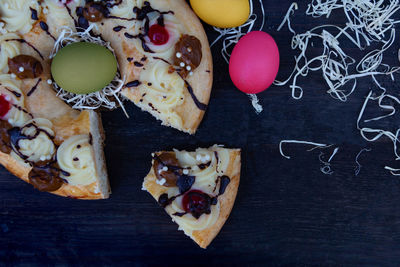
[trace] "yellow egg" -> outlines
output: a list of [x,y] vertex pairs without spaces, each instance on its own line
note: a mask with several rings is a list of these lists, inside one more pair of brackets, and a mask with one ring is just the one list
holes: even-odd
[[231,28],[240,26],[246,22],[250,14],[250,9],[249,0],[190,0],[191,5],[194,11],[202,20],[208,24],[221,28]]

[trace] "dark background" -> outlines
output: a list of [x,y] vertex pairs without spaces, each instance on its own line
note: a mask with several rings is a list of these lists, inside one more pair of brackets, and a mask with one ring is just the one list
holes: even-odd
[[[357,91],[343,104],[326,94],[327,88],[319,75],[313,75],[299,80],[305,91],[303,99],[293,100],[288,86],[280,87],[273,86],[266,92],[259,94],[264,110],[261,115],[256,115],[246,95],[237,90],[230,81],[227,64],[221,59],[219,42],[212,50],[215,64],[215,79],[209,108],[197,134],[192,136],[162,126],[148,114],[142,112],[132,104],[126,104],[132,119],[126,119],[121,110],[102,114],[107,136],[106,145],[107,162],[113,193],[110,199],[99,201],[82,201],[63,198],[40,192],[0,168],[0,265],[92,265],[121,265],[125,264],[144,265],[191,265],[195,264],[266,265],[398,265],[400,261],[400,180],[383,169],[385,165],[395,166],[392,143],[384,138],[375,144],[365,143],[356,128],[356,120],[365,97],[374,86],[370,78],[360,79]],[[203,250],[183,234],[147,192],[141,191],[142,180],[150,169],[151,152],[171,148],[188,149],[216,144],[243,148],[243,162],[241,182],[234,209],[222,230],[207,250]],[[285,26],[281,33],[276,30],[292,1],[284,0],[264,1],[267,18],[265,29],[276,39],[281,53],[280,80],[285,79],[292,69],[294,52],[290,48],[291,35]],[[310,147],[302,145],[285,145],[285,152],[293,157],[289,161],[279,154],[278,143],[283,139],[297,139],[337,145],[324,150],[328,157],[336,146],[341,148],[332,161],[333,175],[322,175],[318,158],[321,150],[307,151]],[[328,21],[324,18],[314,19],[305,16],[306,1],[301,1],[300,8],[292,18],[294,30],[302,32]],[[358,177],[354,173],[357,152],[366,147],[373,149],[359,158],[363,167]],[[394,48],[386,53],[385,62],[397,65],[398,38]],[[391,130],[399,126],[399,116],[378,123]],[[383,78],[382,82],[399,97],[399,83]],[[332,16],[329,22],[341,25],[343,16]],[[211,41],[217,37],[210,26],[205,27]],[[364,55],[357,49],[349,49],[349,54],[355,57]]]

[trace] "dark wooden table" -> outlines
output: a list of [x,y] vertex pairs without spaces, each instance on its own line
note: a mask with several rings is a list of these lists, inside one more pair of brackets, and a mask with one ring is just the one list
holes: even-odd
[[[102,201],[81,201],[62,198],[37,191],[0,167],[0,265],[125,265],[180,265],[198,264],[217,265],[339,265],[398,265],[400,261],[400,180],[382,169],[387,163],[395,166],[392,143],[385,138],[374,144],[365,143],[356,129],[356,120],[365,97],[373,86],[370,79],[360,79],[357,91],[344,103],[333,100],[326,92],[327,88],[319,75],[300,80],[305,90],[303,100],[292,100],[289,86],[273,87],[259,95],[265,111],[257,117],[245,95],[234,88],[228,74],[228,67],[220,56],[220,43],[213,48],[215,68],[215,81],[209,108],[197,135],[191,136],[162,126],[149,115],[128,104],[129,120],[119,111],[104,113],[103,120],[107,135],[106,148],[107,161],[113,193],[110,199]],[[187,149],[216,144],[243,148],[243,164],[241,182],[235,206],[225,226],[207,250],[201,249],[181,232],[147,192],[141,191],[142,180],[150,168],[151,152],[171,148]],[[284,28],[279,34],[276,30],[291,3],[287,0],[264,0],[268,22],[264,29],[275,37],[281,52],[280,79],[286,78],[292,69],[294,52],[290,49],[291,34]],[[320,150],[306,151],[309,147],[301,145],[289,145],[284,148],[293,158],[288,160],[279,155],[278,144],[281,139],[297,139],[338,145],[341,149],[332,161],[333,175],[322,175],[318,158]],[[299,10],[293,18],[294,28],[301,33],[328,20],[313,19],[304,15],[307,1],[301,1]],[[358,176],[354,175],[355,157],[360,150],[366,147],[373,149],[359,157],[363,168]],[[399,43],[397,38],[396,48],[386,52],[388,63],[395,65]],[[387,78],[383,83],[399,93],[399,82],[392,83]],[[398,115],[385,124],[399,127]],[[215,39],[215,33],[206,25],[210,40]],[[354,57],[361,56],[359,49],[350,52]],[[324,150],[328,155],[335,147]],[[336,17],[338,25],[344,22]]]

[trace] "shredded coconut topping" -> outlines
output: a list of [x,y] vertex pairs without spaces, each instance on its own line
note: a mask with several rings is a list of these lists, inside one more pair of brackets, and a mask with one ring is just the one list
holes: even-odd
[[[102,107],[112,110],[120,106],[123,110],[126,116],[129,117],[123,105],[121,91],[125,83],[125,77],[122,78],[118,70],[116,77],[112,82],[101,90],[97,92],[82,95],[78,94],[74,94],[66,91],[54,82],[52,83],[54,88],[57,92],[57,96],[70,105],[75,109],[88,109],[93,110]],[[50,58],[54,57],[60,49],[72,43],[79,42],[88,42],[98,44],[108,48],[113,54],[114,52],[110,44],[110,43],[103,40],[99,37],[95,37],[90,34],[93,28],[98,26],[92,23],[84,32],[77,32],[68,27],[64,27],[60,28],[60,35],[56,41],[52,52]]]

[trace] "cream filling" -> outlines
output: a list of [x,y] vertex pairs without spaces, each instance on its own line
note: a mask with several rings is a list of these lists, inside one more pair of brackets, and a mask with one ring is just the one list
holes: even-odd
[[[134,13],[133,12],[133,8],[136,7],[142,8],[144,0],[123,0],[121,4],[115,6],[110,9],[109,8],[111,16],[115,16],[123,18],[128,18],[136,17]],[[119,0],[115,1],[118,2],[118,1]]]
[[[200,231],[208,228],[213,226],[217,220],[219,216],[220,210],[220,206],[219,202],[215,205],[211,205],[211,213],[202,215],[197,219],[190,214],[186,214],[181,217],[172,215],[177,212],[180,213],[184,211],[181,205],[182,200],[182,196],[176,199],[172,204],[166,207],[167,213],[171,215],[173,221],[177,223],[180,227],[179,230],[183,230],[185,234],[191,236],[194,231]],[[169,198],[179,194],[179,189],[175,187],[169,190],[168,191]],[[201,189],[197,188],[193,187],[193,189]]]
[[21,127],[27,123],[31,118],[25,109],[25,102],[24,95],[20,89],[21,85],[21,81],[14,79],[8,74],[0,74],[0,95],[3,95],[12,105],[11,110],[5,115],[3,119],[7,120],[12,126],[17,127]]
[[[58,0],[44,0],[43,4],[43,13],[45,13],[47,23],[52,29],[52,33],[56,30],[60,30],[60,28],[56,28],[56,25],[61,26],[65,26],[71,28],[75,28],[74,22],[68,12],[67,8]],[[73,14],[75,14],[75,10],[77,6],[84,6],[85,1],[81,0],[75,1],[75,0],[67,4]],[[58,36],[58,34],[55,35]]]
[[[25,126],[21,129],[21,133],[28,137],[32,137],[37,136],[31,140],[27,139],[23,139],[18,142],[19,149],[14,149],[24,156],[26,157],[26,161],[33,162],[45,161],[52,159],[55,153],[56,149],[51,137],[53,137],[54,133],[52,129],[52,124],[49,120],[41,118],[37,118],[27,122]],[[14,152],[12,155],[16,155]]]
[[31,17],[31,12],[30,8],[37,10],[40,14],[40,6],[37,1],[33,0],[2,0],[0,7],[0,15],[2,19],[6,24],[5,29],[10,32],[18,32],[22,34],[28,33],[32,28],[33,23],[35,22]]
[[161,112],[160,116],[162,116],[172,125],[180,127],[182,126],[182,118],[174,111],[175,107],[182,105],[184,101],[184,96],[185,84],[181,77],[175,72],[169,73],[169,69],[170,65],[161,60],[157,60],[153,62],[150,62],[146,69],[141,72],[140,76],[140,80],[142,83],[139,89],[143,97],[143,101],[142,105],[147,105],[151,104],[157,111]]
[[81,135],[73,136],[68,139],[62,143],[57,152],[57,158],[58,164],[61,169],[69,174],[69,175],[60,174],[62,178],[68,181],[68,184],[75,186],[78,185],[87,185],[91,184],[96,181],[97,174],[95,166],[95,159],[93,147],[89,143],[89,136],[85,134],[86,135]]
[[[223,175],[226,173],[230,160],[230,156],[229,151],[218,146],[214,146],[209,149],[198,149],[194,152],[190,152],[174,150],[176,156],[181,166],[189,171],[188,175],[195,176],[196,179],[192,189],[200,190],[212,197],[217,195],[219,191],[219,183],[216,184],[218,177]],[[166,207],[167,214],[170,214],[174,221],[180,225],[180,229],[190,236],[193,231],[200,231],[208,228],[214,225],[218,218],[220,213],[220,203],[211,206],[211,214],[202,214],[198,220],[190,214],[186,214],[181,217],[172,215],[175,213],[180,213],[184,212],[182,205],[182,196],[175,199],[172,204]],[[179,195],[179,189],[176,187],[170,187],[167,192],[169,197]],[[197,165],[210,163],[208,167],[201,169]],[[218,158],[216,156],[214,152],[217,152]]]
[[[181,35],[184,30],[183,26],[178,22],[174,15],[170,14],[163,14],[165,27],[169,34],[169,39],[167,43],[163,45],[156,45],[151,42],[148,36],[145,37],[146,45],[155,53],[146,53],[149,56],[158,57],[166,59],[167,61],[171,61],[173,57],[173,53],[175,52],[175,45],[179,40]],[[155,24],[157,24],[157,20],[159,17],[159,12],[153,12],[148,15],[150,20],[149,25],[150,27]],[[141,45],[137,48],[143,53],[145,54]]]
[[13,33],[9,33],[1,35],[0,36],[0,73],[8,73],[9,70],[8,65],[8,59],[16,56],[20,54],[20,43],[16,41],[7,41],[5,40],[16,39],[20,39],[20,38],[17,34]]

